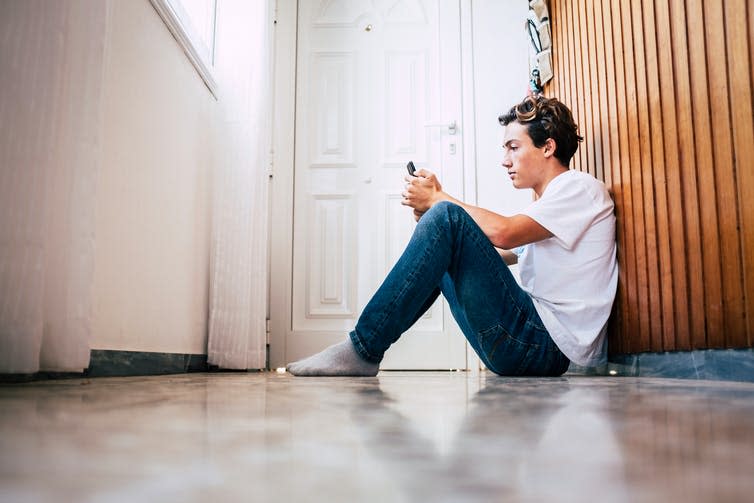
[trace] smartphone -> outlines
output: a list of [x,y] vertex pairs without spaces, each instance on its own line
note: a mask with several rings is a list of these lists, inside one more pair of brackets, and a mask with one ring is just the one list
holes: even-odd
[[407,168],[408,172],[411,176],[416,176],[415,171],[416,173],[416,169],[413,162],[411,161],[410,160],[407,164]]

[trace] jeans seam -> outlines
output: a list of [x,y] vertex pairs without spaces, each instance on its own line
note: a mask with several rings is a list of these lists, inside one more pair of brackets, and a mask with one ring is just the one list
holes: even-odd
[[532,355],[531,357],[532,352],[538,350],[538,347],[526,346],[526,349],[520,363],[517,368],[517,374],[520,375],[525,374],[532,361]]
[[[509,280],[500,270],[502,260],[496,252],[494,255],[489,251],[489,239],[475,230],[464,234],[474,243],[478,250],[486,250],[484,254],[485,259],[488,269],[494,271],[494,275],[501,285],[508,285]],[[506,286],[505,291],[505,295],[508,299],[508,308],[515,310],[515,315],[520,319],[524,320],[524,324],[535,330],[540,329],[544,331],[546,336],[550,337],[545,327],[541,324],[541,320],[533,305],[531,307],[531,313],[525,311],[520,303],[519,299],[514,296],[510,287]],[[543,346],[540,344],[534,344],[516,339],[498,320],[495,324],[476,334],[478,338],[480,333],[496,327],[503,330],[507,337],[524,347],[538,350]],[[491,348],[489,355],[493,355],[495,349],[501,341],[497,341],[494,348]],[[531,297],[525,292],[522,293],[533,303]],[[520,285],[513,279],[516,288],[521,289]],[[534,314],[537,318],[538,324],[532,319]],[[466,225],[467,221],[462,223]]]
[[[498,281],[503,284],[507,284],[507,280],[500,274],[499,270],[501,258],[495,252],[497,256],[493,256],[489,253],[485,253],[485,256],[488,268],[493,271]],[[490,244],[489,238],[480,236],[478,232],[471,232],[466,235],[472,240],[479,250],[487,249],[487,244]],[[521,317],[525,316],[528,321],[529,318],[522,310],[517,300],[513,296],[509,288],[506,288],[506,295],[508,296],[510,305],[514,306],[518,315]],[[466,213],[469,219],[471,216]],[[520,288],[520,284],[516,286]]]
[[[407,279],[403,283],[398,293],[388,305],[388,308],[383,311],[380,319],[375,325],[375,331],[380,332],[384,326],[385,323],[393,313],[395,308],[402,300],[407,290],[413,285],[417,278],[418,270],[414,270],[408,273]],[[431,242],[431,246],[427,246],[425,247],[421,256],[421,264],[427,264],[428,262],[427,257],[434,246],[435,246],[439,239],[440,233],[436,232],[433,236]]]
[[[501,283],[506,284],[507,282],[506,278],[499,273],[498,267],[500,267],[499,262],[493,260],[489,253],[486,253],[487,264],[490,269],[494,271],[497,278]],[[524,317],[524,313],[516,298],[512,294],[509,288],[506,289],[505,295],[509,298],[509,304],[515,308],[519,316]],[[479,238],[476,232],[470,236],[475,242],[475,243],[480,249],[484,247],[484,243]],[[525,316],[528,321],[529,317]],[[516,286],[520,288],[520,284]]]
[[492,363],[492,358],[504,338],[510,338],[510,335],[505,327],[500,323],[496,323],[496,324],[482,331],[478,332],[477,336],[479,340],[480,346],[483,350],[483,341],[482,334],[490,332],[494,330],[498,330],[503,333],[503,337],[498,337],[489,350],[484,352],[488,358]]
[[[501,322],[496,324],[478,333],[480,334],[493,331],[499,332],[500,337],[495,340],[491,348],[486,353],[491,364],[488,368],[499,375],[520,375],[525,374],[531,360],[530,356],[531,352],[539,350],[539,345],[524,342],[517,339],[511,335]],[[521,362],[515,367],[515,371],[511,374],[502,371],[494,364],[493,357],[498,348],[503,342],[514,343],[520,347],[522,353]]]
[[536,343],[527,342],[517,338],[510,333],[503,325],[503,324],[498,322],[490,327],[481,332],[485,332],[494,329],[498,329],[502,330],[507,338],[525,347],[530,348],[538,349],[542,347],[542,344]]

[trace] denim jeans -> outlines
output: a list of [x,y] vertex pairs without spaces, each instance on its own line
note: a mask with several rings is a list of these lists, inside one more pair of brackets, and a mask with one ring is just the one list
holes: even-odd
[[468,341],[488,369],[500,375],[524,375],[559,376],[568,369],[569,361],[552,340],[542,322],[528,294],[523,291],[490,241],[465,210],[455,204],[443,202],[435,205],[422,216],[405,251],[365,308],[350,336],[358,354],[367,361],[379,363],[387,349],[426,312],[441,292],[447,300],[453,315]]

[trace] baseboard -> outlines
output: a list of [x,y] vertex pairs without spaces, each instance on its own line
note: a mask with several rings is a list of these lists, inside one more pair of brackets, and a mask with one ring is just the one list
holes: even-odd
[[[572,364],[567,375],[603,375],[637,377],[651,377],[754,382],[754,348],[739,349],[719,349],[655,353],[644,353],[610,356],[608,365],[597,368],[585,368]],[[26,382],[43,379],[77,378],[86,377],[141,376],[213,371],[207,363],[207,355],[107,350],[91,350],[90,367],[82,373],[41,372],[33,374],[0,374],[0,382]]]
[[154,375],[179,374],[193,372],[205,372],[211,370],[207,362],[207,355],[197,354],[167,353],[111,350],[91,350],[89,367],[82,372],[49,372],[45,371],[28,374],[0,374],[0,383],[18,383],[54,379],[66,379],[88,377],[143,376]]
[[572,375],[604,375],[638,377],[654,377],[688,379],[754,382],[754,348],[744,348],[742,349],[716,349],[654,353],[642,353],[610,356],[608,365],[598,368],[584,368],[572,365],[568,373]]
[[208,370],[207,355],[193,354],[130,351],[107,350],[91,350],[90,363],[85,375],[92,377],[133,376],[174,374],[193,372],[204,372]]
[[609,369],[617,375],[623,375],[647,377],[663,377],[706,380],[718,380],[754,382],[754,348],[742,349],[719,349],[656,353],[643,353],[628,355],[617,355],[610,358]]

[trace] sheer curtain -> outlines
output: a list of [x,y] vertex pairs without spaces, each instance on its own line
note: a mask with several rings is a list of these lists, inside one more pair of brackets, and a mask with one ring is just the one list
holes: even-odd
[[214,177],[213,226],[210,278],[208,362],[221,368],[242,369],[257,369],[266,367],[267,269],[268,217],[268,176],[271,120],[270,55],[271,45],[269,0],[218,0],[215,58],[215,68],[219,89],[218,103],[222,110],[223,136],[215,139],[221,160]]
[[101,86],[104,55],[106,3],[81,0],[58,2],[30,0],[0,3],[0,122],[3,126],[0,135],[0,373],[33,373],[39,371],[82,371],[89,364],[89,336],[91,327],[96,175],[101,153]]

